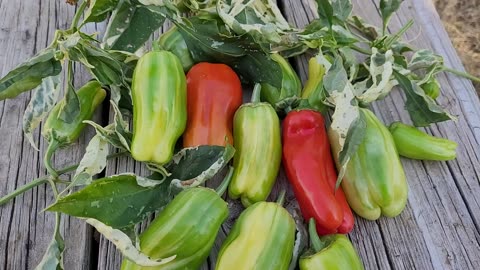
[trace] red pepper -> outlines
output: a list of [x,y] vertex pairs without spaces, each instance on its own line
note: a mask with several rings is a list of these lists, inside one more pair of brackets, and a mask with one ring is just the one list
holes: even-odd
[[305,220],[315,219],[318,233],[322,235],[337,233],[347,233],[352,230],[354,222],[353,215],[341,187],[335,192],[335,186],[337,179],[337,175],[332,157],[323,117],[320,113],[312,110],[290,111],[283,123],[283,163],[287,177],[292,186],[297,200]]
[[195,65],[191,68],[187,75],[187,127],[183,137],[183,147],[192,147],[200,145],[217,145],[224,146],[226,143],[233,144],[232,129],[234,113],[242,103],[242,89],[240,80],[236,73],[228,66],[224,64],[216,64],[203,62]]

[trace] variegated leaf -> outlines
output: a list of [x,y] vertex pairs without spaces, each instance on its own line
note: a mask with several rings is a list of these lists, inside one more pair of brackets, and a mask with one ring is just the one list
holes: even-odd
[[38,151],[36,144],[33,138],[33,132],[43,120],[54,106],[57,100],[59,91],[60,81],[59,75],[44,78],[41,84],[36,88],[34,93],[24,113],[23,120],[23,130],[25,135],[32,146]]
[[74,177],[70,186],[74,186],[87,185],[91,183],[93,176],[101,172],[106,166],[108,151],[108,142],[99,135],[97,133],[90,141],[86,149],[86,152],[79,164]]

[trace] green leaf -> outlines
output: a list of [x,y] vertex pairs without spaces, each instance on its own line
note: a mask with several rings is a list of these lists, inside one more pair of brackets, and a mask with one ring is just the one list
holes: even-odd
[[[146,185],[143,178],[138,179],[135,175],[130,174],[111,176],[95,181],[81,190],[60,199],[55,203],[47,208],[48,211],[62,212],[73,216],[85,218],[93,218],[109,226],[119,229],[131,226],[141,221],[151,213],[160,209],[170,202],[174,195],[183,189],[199,185],[211,177],[224,167],[233,156],[233,148],[217,146],[201,146],[183,150],[174,156],[172,162],[166,165],[171,174],[158,185]],[[157,173],[148,178],[152,180],[158,179]]]
[[401,4],[404,0],[381,0],[380,3],[380,12],[382,17],[383,23],[383,25],[384,33],[388,25],[388,23],[391,17],[399,8]]
[[431,67],[433,65],[443,65],[444,61],[442,56],[435,54],[431,51],[426,49],[422,49],[415,52],[410,61],[407,67],[411,70],[423,69]]
[[324,80],[324,87],[326,91],[330,94],[335,91],[342,92],[346,88],[349,83],[347,73],[343,65],[343,59],[339,56],[337,56],[334,61],[332,65],[325,75]]
[[38,149],[34,141],[32,134],[33,132],[43,120],[55,105],[59,94],[60,79],[59,75],[44,78],[41,84],[33,91],[35,91],[24,113],[23,120],[23,130],[25,135],[29,141],[32,146],[38,151]]
[[61,120],[66,123],[70,123],[74,121],[78,116],[80,112],[80,106],[81,106],[77,95],[73,87],[70,82],[67,82],[68,85],[66,90],[65,97],[61,102],[61,108],[58,114],[57,118]]
[[135,52],[142,47],[152,34],[164,24],[165,18],[163,15],[152,11],[146,7],[137,5],[130,0],[120,0],[117,7],[110,18],[103,40],[103,45],[105,49],[119,50],[120,51]]
[[52,48],[47,48],[39,53],[35,56],[8,73],[6,76],[0,79],[0,101],[9,98],[13,98],[22,93],[35,88],[41,84],[43,79],[49,77],[58,75],[62,69],[61,62],[55,59],[55,54],[56,50]]
[[83,24],[90,22],[101,22],[105,20],[108,16],[109,13],[115,9],[119,1],[120,0],[90,0],[88,9],[87,10],[84,16],[84,20]]
[[451,115],[438,105],[436,104],[435,100],[430,97],[422,90],[420,86],[413,82],[407,77],[396,71],[394,71],[394,75],[398,82],[400,87],[402,88],[407,98],[406,103],[406,108],[409,113],[412,120],[415,126],[419,127],[428,126],[433,123],[457,119]]
[[373,25],[366,23],[363,18],[356,16],[352,16],[350,21],[355,27],[358,31],[359,31],[369,39],[373,41],[379,37],[378,28]]
[[54,231],[54,235],[42,259],[35,269],[36,270],[63,270],[63,252],[65,248],[64,240],[60,232],[60,224],[61,214],[56,212],[56,223]]
[[333,11],[333,15],[339,20],[343,22],[347,20],[351,14],[353,9],[353,5],[351,0],[332,0],[332,3],[331,3]]
[[191,53],[192,59],[196,62],[214,62],[225,63],[229,65],[239,74],[243,81],[250,83],[268,83],[280,89],[283,76],[279,64],[272,60],[269,55],[265,54],[252,38],[247,35],[239,36],[231,36],[222,25],[218,18],[212,17],[201,17],[197,16],[189,18],[182,18],[182,21],[174,21],[183,37]]
[[322,24],[328,26],[330,29],[333,25],[333,21],[334,11],[332,5],[329,0],[315,0],[315,1],[317,5],[317,10],[319,17],[320,20]]

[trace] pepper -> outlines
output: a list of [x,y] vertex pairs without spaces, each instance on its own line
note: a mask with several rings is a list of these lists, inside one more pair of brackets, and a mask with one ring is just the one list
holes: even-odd
[[396,147],[400,155],[411,159],[430,160],[438,160],[442,161],[447,160],[451,160],[456,158],[456,153],[457,143],[447,139],[435,137],[423,132],[412,126],[404,124],[400,122],[395,122],[388,126],[395,142]]
[[243,104],[236,112],[234,118],[234,144],[237,152],[234,157],[234,174],[229,187],[229,196],[233,199],[241,198],[242,203],[246,208],[256,202],[263,201],[267,198],[273,186],[280,167],[282,151],[281,142],[280,121],[275,111],[271,105],[267,103],[259,103],[260,86],[258,83],[254,89],[251,103]]
[[297,74],[287,60],[277,53],[271,55],[271,59],[277,63],[281,70],[282,74],[282,80],[280,89],[267,83],[262,83],[261,100],[269,103],[276,108],[279,102],[289,98],[300,97],[301,95],[301,82]]
[[279,204],[272,202],[258,202],[246,209],[238,218],[229,234],[225,240],[219,252],[216,264],[216,270],[230,270],[234,269],[249,270],[257,269],[266,270],[284,270],[288,269],[292,256],[295,238],[295,222],[289,213]]
[[344,234],[334,234],[321,237],[318,236],[315,230],[315,223],[314,219],[311,219],[309,225],[310,237],[314,251],[313,255],[307,253],[302,256],[299,261],[300,270],[363,270],[364,268],[361,260],[349,239]]
[[194,147],[200,145],[216,145],[225,146],[226,143],[233,144],[232,127],[233,129],[233,119],[235,112],[242,103],[242,86],[239,78],[233,70],[228,66],[224,64],[215,64],[203,62],[193,66],[187,75],[187,127],[183,137],[183,147]]
[[173,155],[175,143],[185,130],[187,117],[186,98],[186,79],[180,61],[173,53],[166,51],[152,51],[141,57],[138,62],[134,72],[132,86],[133,114],[133,135],[131,147],[131,153],[133,158],[139,161],[146,161],[162,165],[170,161]]
[[51,111],[44,123],[42,131],[42,134],[49,144],[44,161],[47,169],[52,176],[58,176],[51,164],[51,158],[53,154],[57,149],[71,144],[77,140],[86,125],[83,121],[91,119],[97,107],[102,103],[106,96],[106,91],[101,86],[99,82],[94,80],[87,83],[76,92],[78,99],[80,110],[72,121],[66,122],[58,117],[62,109],[65,106],[66,98],[56,104]]
[[320,113],[312,110],[290,111],[283,122],[283,164],[288,179],[293,188],[295,196],[298,202],[304,218],[308,220],[313,217],[317,222],[317,230],[322,235],[334,233],[347,233],[352,230],[354,222],[353,215],[341,187],[335,191],[337,176],[323,117]]
[[125,270],[174,270],[178,269],[187,270],[197,270],[207,258],[215,241],[218,232],[222,224],[229,215],[227,204],[221,197],[232,174],[231,169],[223,183],[218,189],[217,192],[209,188],[199,187],[187,189],[178,194],[160,213],[139,237],[140,250],[151,258],[167,258],[173,256],[177,256],[173,260],[163,265],[152,267],[141,267],[125,258],[120,269]]
[[326,96],[323,90],[323,78],[327,69],[322,61],[328,61],[323,56],[319,55],[316,57],[312,57],[309,61],[308,73],[308,77],[301,95],[302,99],[307,99],[310,107],[315,110],[322,112],[326,111],[326,106],[323,102]]
[[430,79],[430,80],[420,86],[427,96],[429,96],[433,99],[436,99],[440,94],[440,85],[437,79],[433,78]]
[[[404,171],[397,152],[393,138],[389,131],[369,109],[360,108],[360,112],[364,117],[366,124],[365,135],[356,152],[351,158],[346,167],[345,174],[341,183],[349,204],[354,211],[360,216],[366,219],[373,220],[377,219],[382,215],[389,217],[394,217],[400,214],[406,206],[408,189]],[[341,168],[338,159],[338,154],[340,149],[338,143],[338,134],[329,128],[329,135],[334,153],[334,157],[338,168]]]
[[179,59],[182,65],[184,72],[187,72],[194,64],[192,57],[185,41],[183,37],[176,26],[172,26],[169,30],[161,35],[158,41],[158,45],[159,45],[161,49],[169,51],[176,55]]

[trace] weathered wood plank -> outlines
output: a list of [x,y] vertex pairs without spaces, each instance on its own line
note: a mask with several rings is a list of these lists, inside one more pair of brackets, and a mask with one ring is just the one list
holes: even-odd
[[[450,112],[459,116],[458,122],[441,123],[426,129],[432,134],[452,139],[459,142],[458,156],[457,160],[446,162],[421,162],[402,159],[410,187],[409,202],[407,208],[399,217],[392,219],[383,218],[375,222],[370,222],[357,217],[356,227],[350,235],[362,258],[367,269],[478,269],[480,261],[478,220],[479,181],[478,136],[479,113],[480,103],[470,82],[450,75],[441,75],[440,80],[443,87],[443,96],[438,99],[441,104],[447,107]],[[420,48],[431,48],[437,53],[444,56],[447,64],[454,68],[464,70],[447,36],[432,4],[429,0],[422,1],[405,1],[399,13],[393,17],[390,30],[399,30],[400,22],[404,23],[411,18],[415,18],[416,24],[407,34],[405,38]],[[403,107],[404,96],[398,91],[394,91],[391,96],[373,106],[376,113],[387,124],[395,120],[410,121],[408,115]],[[299,1],[283,0],[285,14],[292,23],[302,26],[315,17],[309,6],[310,1],[305,0]],[[355,13],[365,18],[371,23],[380,25],[377,1],[354,1]],[[306,57],[299,57],[296,61],[303,80],[306,74]]]
[[[49,186],[40,186],[18,197],[10,203],[0,208],[0,269],[33,269],[40,261],[52,236],[54,225],[54,215],[48,212],[38,213],[53,202],[53,195]],[[75,7],[70,6],[60,1],[30,1],[8,2],[0,2],[0,15],[3,19],[0,23],[0,58],[3,65],[0,73],[2,77],[10,70],[50,44],[56,28],[66,29],[75,11]],[[43,157],[46,145],[40,135],[39,128],[34,134],[35,140],[39,142],[41,152],[36,152],[25,139],[22,133],[22,116],[31,95],[24,94],[16,99],[0,102],[0,135],[2,139],[0,143],[0,183],[2,196],[27,183],[34,178],[44,176]],[[64,261],[65,269],[89,269],[91,261],[90,251],[92,229],[83,222],[73,217],[64,216],[62,222],[62,233],[67,240]],[[78,162],[83,155],[86,144],[94,133],[89,127],[76,144],[68,148],[58,151],[54,158],[54,165],[59,168]],[[78,88],[91,77],[82,71],[76,71],[75,76],[75,84]],[[103,27],[89,25],[85,31],[103,31]],[[101,114],[97,114],[94,120],[99,120]]]

